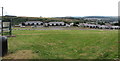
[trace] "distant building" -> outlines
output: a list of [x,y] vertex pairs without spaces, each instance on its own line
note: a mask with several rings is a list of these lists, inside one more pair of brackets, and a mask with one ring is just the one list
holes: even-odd
[[30,26],[39,25],[37,26],[43,25],[43,22],[39,21],[29,21],[22,23],[22,25],[29,26]]
[[63,22],[50,22],[49,21],[48,26],[65,26],[65,23]]
[[[32,26],[33,27],[43,27],[56,26],[61,26],[70,27],[74,25],[74,23],[66,24],[68,23],[60,22],[52,22],[44,23],[40,21],[28,21],[23,23],[21,24],[23,25],[19,24],[19,27]],[[120,29],[120,27],[118,26],[113,26],[108,24],[106,25],[93,24],[85,23],[78,23],[80,24],[75,24],[79,27],[89,28],[100,29]],[[6,22],[6,24],[7,24],[7,23]],[[41,26],[41,25],[42,25],[43,26]]]
[[21,24],[24,26],[42,26],[40,25],[47,26],[63,26],[67,25],[63,22],[54,22],[44,23],[40,21],[28,21]]
[[112,21],[114,22],[110,22],[110,24],[120,23],[117,21]]
[[96,21],[99,20],[97,21],[106,20],[110,20],[110,18],[84,18],[84,20],[87,20]]
[[86,27],[91,28],[104,29],[120,29],[120,27],[118,26],[106,25],[99,25],[91,24],[83,23],[79,23],[79,25],[77,26],[82,27]]
[[92,20],[94,21],[99,20],[103,20],[100,18],[86,18],[83,20]]

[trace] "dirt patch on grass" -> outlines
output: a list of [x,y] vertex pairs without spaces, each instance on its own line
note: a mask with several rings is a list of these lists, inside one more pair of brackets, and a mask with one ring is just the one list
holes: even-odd
[[33,59],[33,57],[38,57],[37,54],[34,53],[30,50],[19,50],[21,51],[17,51],[16,53],[6,55],[6,56],[2,58],[4,59]]

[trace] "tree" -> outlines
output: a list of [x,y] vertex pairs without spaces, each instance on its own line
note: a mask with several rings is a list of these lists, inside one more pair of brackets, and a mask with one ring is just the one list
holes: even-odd
[[119,26],[119,23],[115,23],[112,25]]
[[25,26],[25,23],[22,22],[22,25]]

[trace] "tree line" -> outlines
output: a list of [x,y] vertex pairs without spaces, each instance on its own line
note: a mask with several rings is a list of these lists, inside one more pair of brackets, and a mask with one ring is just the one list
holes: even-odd
[[[29,21],[40,21],[45,23],[52,22],[64,22],[69,24],[70,23],[78,24],[81,23],[88,23],[92,22],[96,23],[96,22],[101,25],[105,25],[105,23],[110,23],[108,22],[103,20],[101,21],[95,21],[85,20],[82,18],[75,18],[71,17],[65,18],[55,18],[57,17],[53,18],[49,18],[37,17],[20,17],[14,16],[12,17],[8,16],[4,16],[3,19],[3,21],[12,21],[12,25],[17,25],[24,22]],[[116,24],[111,24],[114,25],[118,25],[118,23],[114,23]]]

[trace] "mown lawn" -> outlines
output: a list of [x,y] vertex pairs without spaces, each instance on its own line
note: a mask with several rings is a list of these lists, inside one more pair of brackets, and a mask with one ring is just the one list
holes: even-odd
[[[13,37],[9,38],[9,54],[14,54],[18,51],[27,50],[31,50],[32,52],[32,54],[36,54],[37,55],[31,58],[32,59],[114,59],[118,58],[118,31],[116,30],[14,30],[13,33],[17,37]],[[18,53],[16,56],[18,56],[20,57]],[[24,52],[23,53],[24,55]]]

